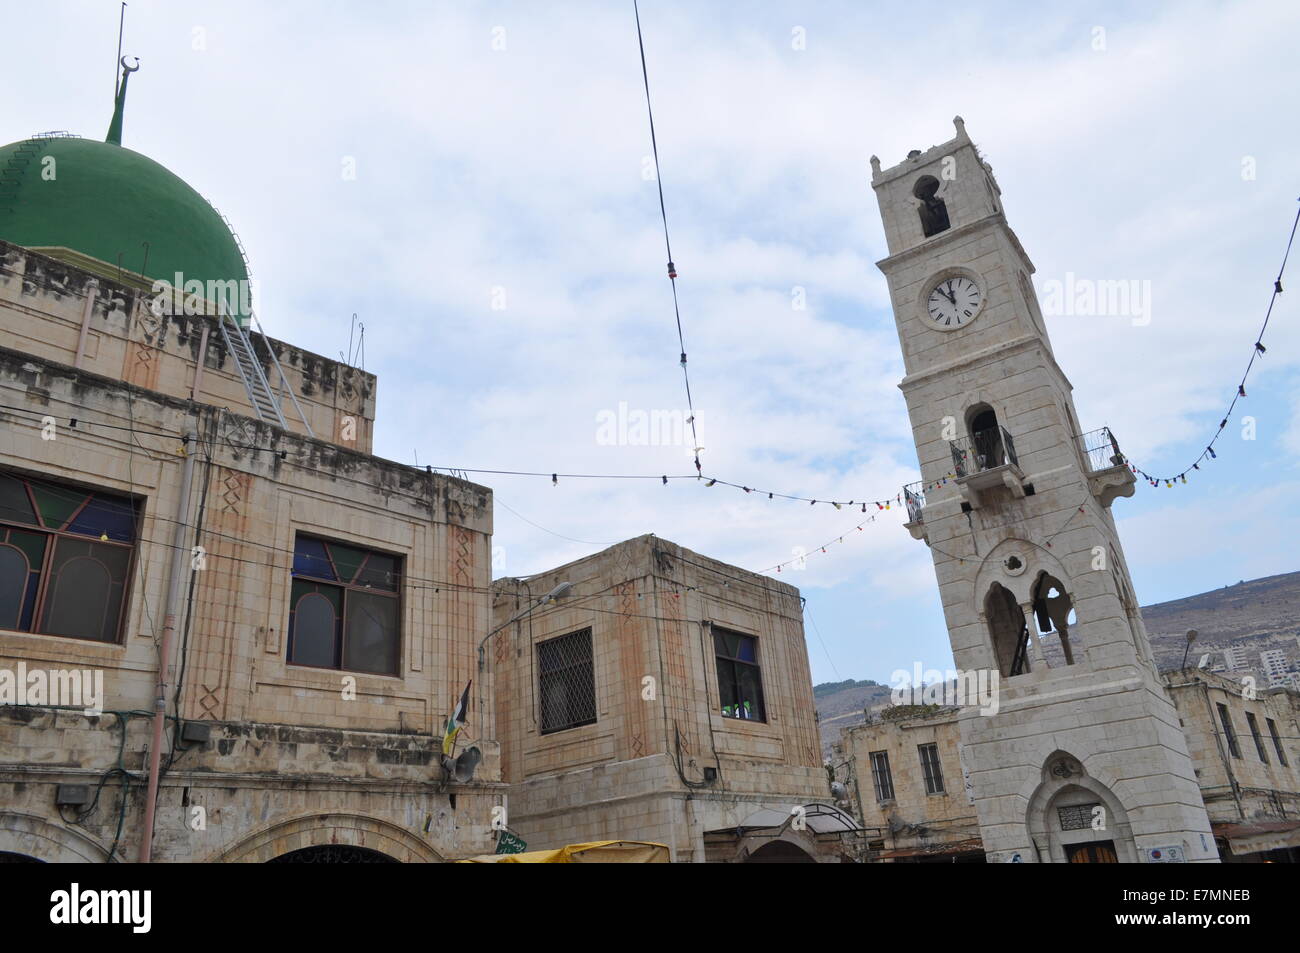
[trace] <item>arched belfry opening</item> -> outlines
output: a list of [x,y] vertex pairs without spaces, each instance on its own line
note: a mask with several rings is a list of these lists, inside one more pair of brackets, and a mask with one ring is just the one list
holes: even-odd
[[929,237],[950,229],[950,223],[945,201],[937,196],[940,184],[934,176],[924,175],[919,178],[913,188],[913,196],[919,200],[918,212],[922,226],[924,236]]
[[1044,570],[1039,573],[1033,588],[1033,611],[1039,635],[1046,636],[1053,633],[1057,635],[1066,666],[1075,664],[1077,645],[1072,644],[1070,631],[1075,621],[1072,599],[1061,582]]
[[1007,452],[1007,443],[1004,437],[1004,429],[998,419],[996,412],[986,404],[979,404],[969,409],[966,416],[976,470],[985,470],[1004,465],[1008,461]]
[[1028,649],[1028,628],[1025,613],[1010,590],[995,582],[990,588],[985,599],[985,616],[989,628],[995,661],[1002,676],[1008,678],[1027,673],[1031,670]]

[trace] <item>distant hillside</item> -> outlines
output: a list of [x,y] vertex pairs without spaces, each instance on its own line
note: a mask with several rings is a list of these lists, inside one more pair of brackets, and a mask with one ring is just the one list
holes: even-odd
[[1198,637],[1191,647],[1188,664],[1194,664],[1207,652],[1212,654],[1210,666],[1223,661],[1222,649],[1234,644],[1245,646],[1254,663],[1258,665],[1258,653],[1273,648],[1284,648],[1293,659],[1297,654],[1296,636],[1300,635],[1300,572],[1242,582],[1189,597],[1142,608],[1142,613],[1160,669],[1179,667],[1186,647],[1185,635],[1188,629],[1197,629]]
[[[1244,648],[1249,666],[1259,666],[1259,653],[1274,648],[1284,649],[1292,660],[1300,659],[1300,571],[1243,582],[1180,599],[1141,608],[1159,669],[1163,670],[1180,667],[1186,645],[1185,632],[1194,628],[1199,634],[1188,655],[1188,665],[1196,665],[1205,653],[1211,654],[1206,667],[1219,669],[1224,661],[1223,649],[1235,644]],[[839,740],[841,729],[862,722],[865,708],[887,703],[891,687],[868,680],[850,680],[814,685],[814,696],[820,720],[820,733],[824,752],[828,754],[831,742]],[[1049,661],[1060,654],[1045,640]]]

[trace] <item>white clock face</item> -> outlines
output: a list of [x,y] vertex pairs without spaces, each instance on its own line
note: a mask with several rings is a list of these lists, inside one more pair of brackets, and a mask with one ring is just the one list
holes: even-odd
[[956,330],[969,324],[978,314],[983,303],[983,294],[977,283],[970,278],[960,275],[941,280],[930,292],[926,304],[928,318],[937,328],[945,330]]

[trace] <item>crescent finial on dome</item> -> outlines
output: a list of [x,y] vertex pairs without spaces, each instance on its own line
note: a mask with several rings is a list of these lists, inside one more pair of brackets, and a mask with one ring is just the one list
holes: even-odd
[[[128,80],[131,73],[139,70],[139,57],[129,57],[123,56],[120,61],[123,71],[122,79],[119,85],[114,111],[106,139],[107,143],[120,146],[122,142],[122,132],[125,100]],[[134,66],[127,64],[128,57],[136,62]]]

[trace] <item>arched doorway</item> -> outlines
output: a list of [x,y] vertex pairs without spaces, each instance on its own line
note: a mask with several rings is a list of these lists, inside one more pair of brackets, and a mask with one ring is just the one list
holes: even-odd
[[46,862],[41,859],[24,854],[10,852],[0,851],[0,864],[16,864],[33,863],[38,864]]
[[1131,826],[1125,808],[1109,787],[1090,775],[1079,760],[1065,751],[1056,751],[1044,764],[1041,783],[1030,799],[1026,817],[1028,831],[1043,863],[1135,863],[1139,860]]
[[745,863],[816,863],[815,859],[797,845],[783,840],[773,840],[755,850],[745,858]]
[[327,844],[302,848],[268,859],[267,863],[400,863],[396,859],[378,851],[346,844]]
[[[227,863],[259,863],[275,861],[287,863],[384,862],[413,863],[435,863],[444,860],[433,847],[409,831],[382,819],[344,813],[306,815],[272,824],[245,838],[236,845],[217,854],[209,859]],[[361,860],[363,854],[350,852],[346,855],[337,851],[343,848],[379,855],[389,860]],[[286,856],[316,848],[334,848],[335,852],[304,853],[298,858],[282,860]]]

